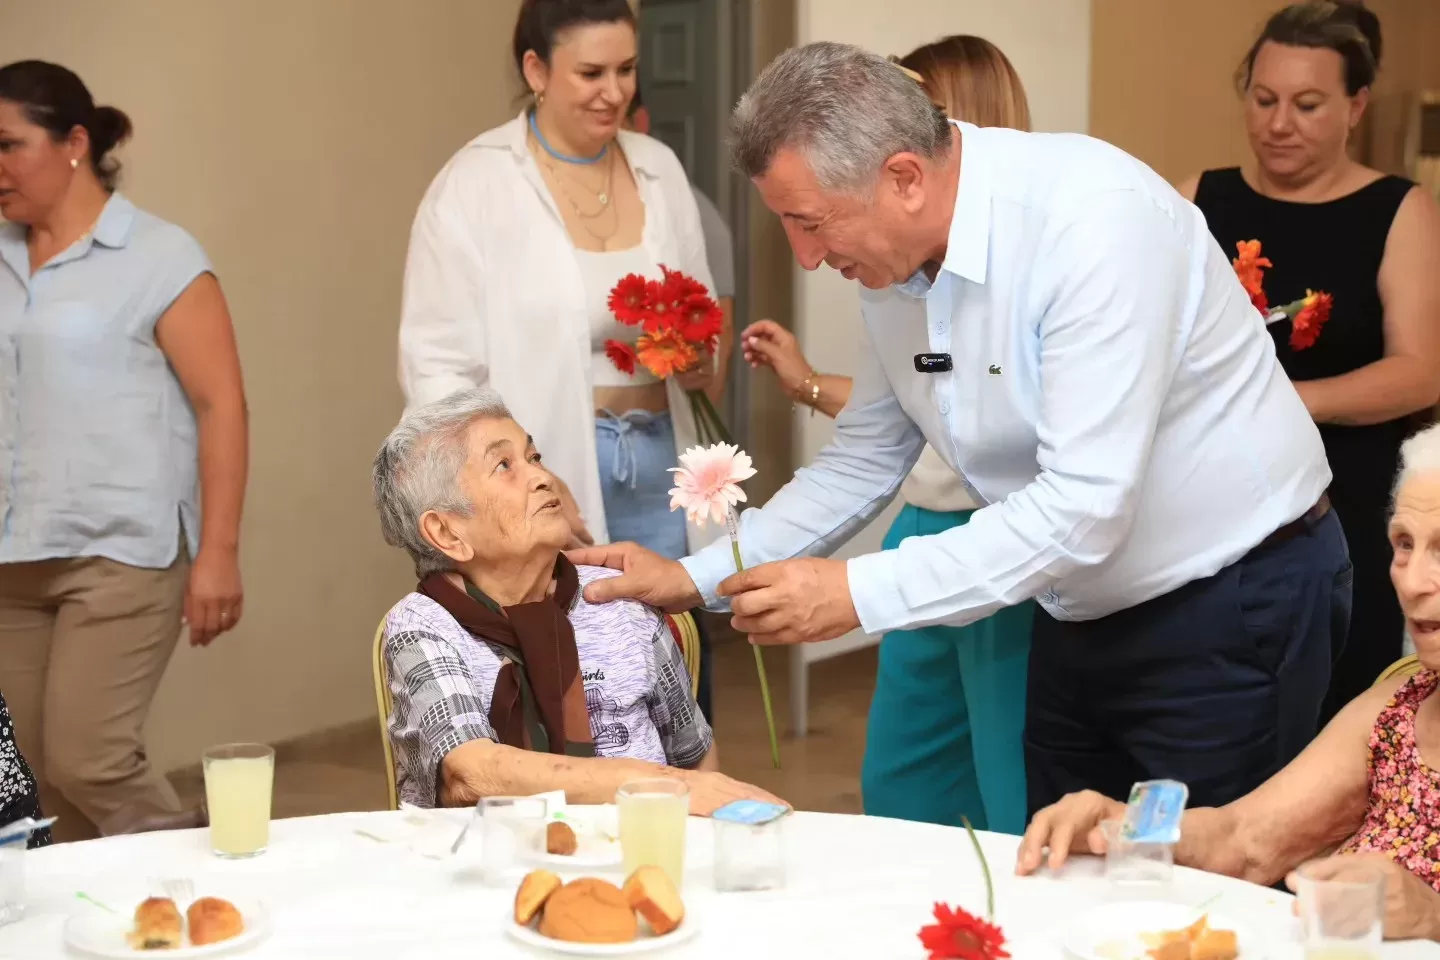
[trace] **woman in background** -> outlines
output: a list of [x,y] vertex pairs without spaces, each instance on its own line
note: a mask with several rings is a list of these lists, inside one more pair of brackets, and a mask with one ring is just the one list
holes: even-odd
[[[865,813],[957,826],[965,816],[977,828],[1019,835],[1025,827],[1026,797],[1022,743],[1026,681],[1033,602],[1027,602],[965,627],[936,626],[887,634],[881,641],[876,689],[870,711],[862,778]],[[951,36],[917,49],[898,62],[921,77],[933,100],[952,118],[979,125],[1029,129],[1030,119],[1025,91],[1012,65],[996,46],[977,36]],[[906,537],[933,535],[964,524],[982,504],[957,473],[928,445],[900,490],[905,506],[886,535],[884,549],[894,549]],[[834,418],[844,406],[852,389],[849,377],[817,374],[805,358],[793,335],[772,321],[762,320],[743,331],[742,348],[751,366],[768,365],[791,397]]]
[[186,231],[138,209],[115,188],[119,168],[110,152],[131,133],[129,119],[115,107],[97,106],[80,78],[59,65],[27,60],[0,68],[0,253],[0,398],[0,542],[0,679],[21,751],[34,765],[46,809],[58,817],[57,837],[75,839],[183,818],[174,790],[146,758],[143,725],[184,621],[192,644],[204,646],[239,622],[243,608],[237,548],[248,452],[245,404],[237,350],[226,302],[203,250]]
[[516,67],[534,100],[518,117],[479,136],[454,156],[431,184],[414,222],[405,275],[400,341],[401,382],[410,408],[485,385],[501,393],[550,458],[546,464],[573,492],[579,508],[578,539],[633,540],[674,559],[706,541],[668,503],[676,452],[697,441],[685,390],[708,389],[722,374],[728,331],[716,355],[689,372],[662,382],[639,368],[633,377],[617,371],[603,349],[606,339],[634,340],[636,329],[618,325],[606,303],[612,287],[628,273],[659,280],[662,263],[712,287],[698,211],[685,173],[674,153],[654,139],[623,129],[636,82],[637,38],[635,16],[627,0],[524,0],[516,23],[513,46]]
[[1222,249],[1235,257],[1239,241],[1259,240],[1271,266],[1264,274],[1264,291],[1270,305],[1288,304],[1314,289],[1333,295],[1333,312],[1312,346],[1293,349],[1289,322],[1269,325],[1280,362],[1318,425],[1333,475],[1329,495],[1345,532],[1354,569],[1354,597],[1348,640],[1338,655],[1320,724],[1373,684],[1384,668],[1401,656],[1405,624],[1388,576],[1391,553],[1385,527],[1399,449],[1417,414],[1432,408],[1440,396],[1440,214],[1433,199],[1407,179],[1386,175],[1350,160],[1346,147],[1365,110],[1382,55],[1379,18],[1358,3],[1310,2],[1291,5],[1273,15],[1243,60],[1238,75],[1253,158],[1247,166],[1208,171],[1181,185],[1181,192],[1196,202]]

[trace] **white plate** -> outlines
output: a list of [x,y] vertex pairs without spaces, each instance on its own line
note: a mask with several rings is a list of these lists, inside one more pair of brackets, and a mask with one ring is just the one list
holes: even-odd
[[699,932],[699,924],[694,915],[688,911],[680,926],[669,934],[657,937],[649,934],[645,921],[640,920],[641,935],[634,941],[623,943],[590,944],[556,940],[542,935],[531,926],[522,926],[510,920],[506,925],[506,929],[513,938],[522,943],[562,955],[590,957],[625,957],[661,951],[688,940]]
[[536,857],[539,864],[556,871],[601,869],[621,866],[623,861],[622,852],[618,837],[618,829],[613,816],[607,818],[599,811],[582,811],[568,810],[561,816],[552,816],[549,820],[557,820],[570,826],[575,833],[577,842],[576,852],[568,856],[544,853]]
[[[64,941],[69,948],[91,956],[107,958],[140,958],[174,960],[218,956],[247,949],[267,937],[271,930],[270,915],[263,903],[243,898],[228,898],[240,911],[245,923],[245,930],[236,938],[204,946],[187,946],[172,950],[136,950],[131,947],[126,938],[133,928],[133,909],[114,914],[86,905],[68,919],[64,928]],[[108,896],[104,902],[112,903]]]
[[1172,902],[1158,901],[1129,901],[1105,904],[1082,915],[1066,936],[1064,947],[1071,956],[1084,960],[1149,960],[1141,935],[1184,929],[1206,914],[1211,928],[1236,932],[1239,952],[1238,960],[1262,960],[1264,953],[1261,945],[1253,933],[1223,915]]

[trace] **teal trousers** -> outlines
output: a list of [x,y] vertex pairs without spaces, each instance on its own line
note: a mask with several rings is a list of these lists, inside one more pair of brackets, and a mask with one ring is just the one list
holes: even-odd
[[[964,627],[937,626],[886,634],[881,641],[876,689],[870,709],[862,775],[863,806],[866,814],[958,826],[963,815],[975,828],[1021,835],[1026,823],[1026,785],[1022,742],[1028,657],[1034,603],[1026,602]],[[936,534],[966,523],[973,512],[937,513],[906,504],[887,534],[883,546],[894,549],[906,537]]]

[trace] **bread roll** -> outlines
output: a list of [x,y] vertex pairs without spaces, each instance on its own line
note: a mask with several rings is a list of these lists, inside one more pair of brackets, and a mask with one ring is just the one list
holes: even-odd
[[627,903],[643,917],[657,936],[663,936],[678,928],[683,921],[685,913],[682,899],[666,873],[654,865],[643,865],[635,870],[625,883],[623,890]]
[[517,890],[514,905],[514,919],[517,924],[528,925],[553,893],[561,886],[561,878],[548,870],[535,870],[526,875],[522,880]]
[[228,940],[241,934],[245,930],[242,915],[234,905],[225,900],[212,897],[204,897],[192,902],[187,911],[187,917],[190,943],[195,946],[202,946]]
[[621,890],[609,882],[594,878],[582,878],[561,886],[546,901],[539,928],[541,934],[556,940],[585,943],[620,943],[633,941],[637,937],[639,929],[634,910],[629,906]]
[[152,897],[145,900],[136,908],[134,919],[134,930],[127,937],[132,948],[138,950],[174,949],[182,946],[182,918],[174,900]]
[[546,837],[547,853],[554,855],[570,856],[575,853],[578,845],[576,836],[572,828],[566,823],[555,821],[548,824],[546,830]]

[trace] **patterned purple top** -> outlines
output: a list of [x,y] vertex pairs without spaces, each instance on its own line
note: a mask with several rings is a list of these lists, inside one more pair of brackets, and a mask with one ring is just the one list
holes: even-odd
[[[660,612],[634,600],[592,605],[583,599],[583,587],[596,579],[617,575],[617,570],[582,566],[577,568],[580,589],[568,615],[574,630],[592,734],[598,756],[631,758],[680,767],[694,767],[708,754],[714,736],[692,695],[684,661]],[[385,621],[384,651],[393,703],[389,729],[396,756],[398,786],[401,800],[424,808],[438,805],[439,765],[449,751],[471,739],[497,739],[487,717],[502,661],[490,646],[474,638],[436,601],[413,592],[392,608]]]

